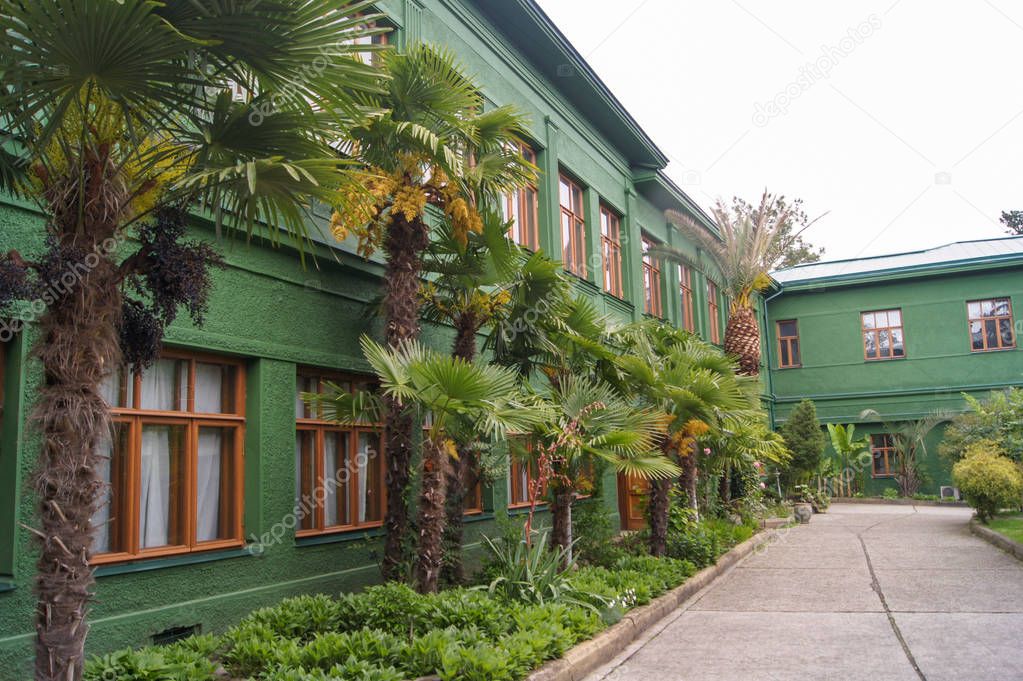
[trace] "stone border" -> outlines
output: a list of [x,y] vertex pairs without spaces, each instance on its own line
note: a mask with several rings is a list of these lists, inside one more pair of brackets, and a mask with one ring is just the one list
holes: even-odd
[[969,507],[964,501],[946,502],[927,500],[903,499],[904,498],[888,499],[881,497],[837,497],[831,499],[831,504],[861,504],[884,505],[930,506],[955,508],[960,507]]
[[1023,544],[1015,541],[985,526],[974,516],[970,522],[970,529],[973,534],[1008,553],[1017,559],[1023,561]]
[[561,658],[547,663],[529,675],[525,681],[580,681],[589,674],[612,660],[648,629],[724,574],[740,561],[765,544],[782,535],[780,531],[773,529],[760,532],[719,557],[717,562],[692,576],[686,582],[646,605],[634,609],[625,614],[622,620],[591,639],[581,642],[572,648]]

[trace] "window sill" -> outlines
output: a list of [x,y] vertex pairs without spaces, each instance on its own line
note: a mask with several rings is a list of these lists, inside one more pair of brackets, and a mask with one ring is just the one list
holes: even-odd
[[1009,347],[999,348],[977,349],[971,349],[971,354],[980,354],[995,353],[1011,351],[1016,349],[1016,346]]
[[[506,513],[510,516],[524,515],[529,513],[530,509],[529,503],[524,505],[519,505],[509,506]],[[537,512],[543,512],[547,511],[547,503],[542,504],[537,504],[536,509]]]
[[381,537],[385,535],[385,530],[381,525],[372,527],[351,529],[342,531],[301,536],[295,538],[296,547],[314,546],[326,544],[342,543],[372,539]]
[[802,368],[802,367],[801,363],[797,365],[779,366],[774,370],[778,370],[797,369]]
[[135,573],[174,567],[197,564],[257,555],[257,544],[250,547],[217,551],[201,552],[164,557],[138,560],[130,562],[102,565],[95,568],[94,573],[97,578],[125,574]]
[[486,521],[493,520],[495,516],[492,512],[476,512],[471,514],[466,514],[463,518],[463,523],[467,524]]
[[906,355],[900,357],[878,358],[865,358],[864,361],[865,364],[876,363],[880,363],[896,361],[901,361],[907,359]]

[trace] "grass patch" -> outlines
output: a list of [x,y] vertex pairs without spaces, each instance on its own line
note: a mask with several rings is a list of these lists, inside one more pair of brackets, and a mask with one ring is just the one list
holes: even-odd
[[995,531],[1016,542],[1023,543],[1023,513],[998,515],[990,521],[988,528]]

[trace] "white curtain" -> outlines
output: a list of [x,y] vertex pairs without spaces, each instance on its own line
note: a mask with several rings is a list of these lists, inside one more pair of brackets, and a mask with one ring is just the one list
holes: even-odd
[[90,521],[95,528],[93,546],[93,552],[97,554],[111,551],[110,540],[110,520],[112,496],[111,481],[112,459],[113,453],[111,437],[107,436],[99,443],[98,450],[101,456],[98,473],[105,486],[101,495],[101,504]]
[[[198,441],[197,498],[197,541],[207,541],[219,538],[221,477],[224,436],[221,428],[200,428]],[[222,413],[222,369],[219,365],[196,364],[195,411],[201,413]]]
[[[141,548],[165,546],[170,543],[171,461],[175,455],[180,456],[181,452],[172,450],[172,437],[176,438],[175,448],[180,449],[180,426],[144,425],[142,431],[141,462],[141,486],[139,539]],[[177,360],[163,359],[158,361],[142,376],[141,405],[143,409],[169,411],[183,407],[187,394],[187,380],[181,380],[184,376],[184,363]]]
[[325,525],[329,527],[339,525],[345,518],[339,518],[338,507],[338,490],[336,485],[333,481],[340,467],[339,457],[338,438],[336,433],[326,432],[324,436],[324,476],[323,487],[324,485]]
[[140,519],[140,548],[166,546],[169,542],[170,481],[171,441],[171,427],[147,425],[142,430]]

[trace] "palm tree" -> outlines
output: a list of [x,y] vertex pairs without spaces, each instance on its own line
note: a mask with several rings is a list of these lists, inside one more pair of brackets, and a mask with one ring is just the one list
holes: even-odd
[[[470,233],[464,244],[454,232],[449,222],[444,222],[437,231],[424,259],[424,271],[437,276],[421,287],[424,319],[451,325],[455,331],[451,356],[472,362],[477,356],[479,331],[499,319],[511,300],[511,288],[518,283],[527,255],[507,237],[509,225],[494,210],[482,212],[483,227],[480,233]],[[457,584],[465,581],[461,553],[465,504],[469,494],[481,481],[480,452],[469,444],[459,446],[457,462],[448,468],[444,578],[449,583]]]
[[845,425],[826,423],[833,450],[839,458],[839,496],[847,495],[851,496],[855,490],[853,488],[855,483],[854,470],[860,468],[860,460],[865,454],[869,457],[869,438],[865,437],[856,440],[855,434],[856,426],[852,424]]
[[885,421],[876,410],[868,409],[860,413],[860,420],[881,422],[886,433],[891,435],[895,451],[896,461],[895,479],[902,497],[910,497],[917,493],[920,487],[925,481],[925,473],[920,466],[920,460],[927,455],[926,439],[938,426],[951,420],[952,414],[941,410],[935,411],[919,419],[896,422]]
[[[36,679],[68,681],[81,678],[88,606],[92,589],[93,518],[102,497],[98,445],[109,433],[109,411],[99,391],[105,375],[124,360],[142,366],[153,359],[165,329],[183,305],[200,322],[209,290],[209,269],[217,260],[214,250],[183,240],[186,210],[201,205],[215,220],[249,232],[266,228],[275,239],[282,230],[301,240],[311,199],[339,202],[337,190],[349,182],[345,164],[331,145],[360,111],[359,99],[381,89],[378,73],[358,60],[352,40],[363,32],[357,13],[368,5],[330,0],[292,0],[270,3],[195,3],[188,0],[73,0],[0,0],[0,69],[5,73],[0,91],[0,175],[4,189],[35,199],[47,216],[45,253],[34,263],[13,251],[2,258],[8,284],[0,294],[0,307],[35,296],[68,271],[79,275],[75,286],[55,296],[51,286],[35,350],[45,374],[34,414],[43,439],[36,478],[40,526],[33,531],[39,539]],[[124,252],[132,227],[139,247]],[[230,93],[240,88],[251,94],[235,102]],[[315,70],[305,68],[317,54],[323,58]]]
[[509,431],[520,432],[531,429],[542,417],[542,410],[525,398],[519,387],[518,375],[510,370],[479,362],[471,362],[426,349],[414,342],[404,344],[392,351],[363,336],[361,344],[364,354],[380,381],[380,395],[362,392],[354,394],[338,388],[323,395],[309,394],[305,398],[324,410],[325,417],[343,424],[355,424],[370,418],[378,418],[393,404],[398,404],[408,415],[428,421],[422,456],[422,479],[418,507],[419,539],[417,549],[416,574],[419,590],[423,593],[436,593],[442,562],[442,548],[445,519],[446,472],[450,459],[457,456],[458,445],[489,438],[504,438]]
[[671,479],[681,472],[677,465],[661,454],[656,444],[664,432],[666,418],[655,409],[639,409],[608,383],[574,375],[565,375],[542,395],[548,407],[549,418],[539,424],[533,434],[539,446],[549,458],[551,469],[548,492],[552,517],[552,545],[565,550],[570,562],[572,543],[572,506],[579,488],[580,481],[592,475],[600,462],[608,464],[618,473],[652,480]]
[[[749,396],[741,380],[736,377],[734,364],[715,347],[692,335],[659,322],[644,322],[622,329],[620,341],[624,351],[615,361],[623,377],[622,383],[640,402],[668,415],[667,435],[661,439],[660,445],[665,457],[681,464],[681,481],[691,507],[697,514],[698,440],[740,411],[750,407]],[[651,528],[650,547],[652,555],[664,555],[666,544],[671,482],[656,479],[651,485],[649,514]]]
[[[346,148],[362,165],[362,187],[352,190],[345,203],[356,208],[336,211],[332,219],[334,234],[340,241],[353,234],[359,238],[359,251],[367,256],[382,248],[387,260],[383,306],[386,319],[386,343],[393,349],[418,338],[420,330],[422,256],[431,239],[426,217],[426,205],[433,205],[446,216],[453,234],[464,245],[470,233],[482,230],[479,200],[485,198],[496,202],[498,195],[530,183],[536,170],[512,150],[525,122],[511,106],[483,112],[483,100],[476,85],[462,73],[451,52],[420,44],[404,52],[383,52],[380,61],[389,78],[385,93],[369,101],[378,110],[363,124],[352,127],[346,139]],[[383,571],[386,579],[396,578],[408,524],[407,491],[415,425],[395,401],[391,403],[385,418],[388,446],[386,537]]]
[[[792,222],[798,211],[798,203],[787,204],[784,197],[770,194],[765,190],[757,207],[737,200],[731,209],[719,199],[712,211],[718,234],[714,234],[686,214],[669,209],[666,217],[704,250],[721,273],[725,291],[730,299],[730,307],[724,343],[726,353],[738,359],[740,373],[752,376],[759,375],[761,338],[752,296],[767,289],[771,284],[769,273],[782,259],[789,248],[816,219],[793,231]],[[697,266],[683,251],[662,245],[653,250],[658,254],[678,260],[688,265]]]

